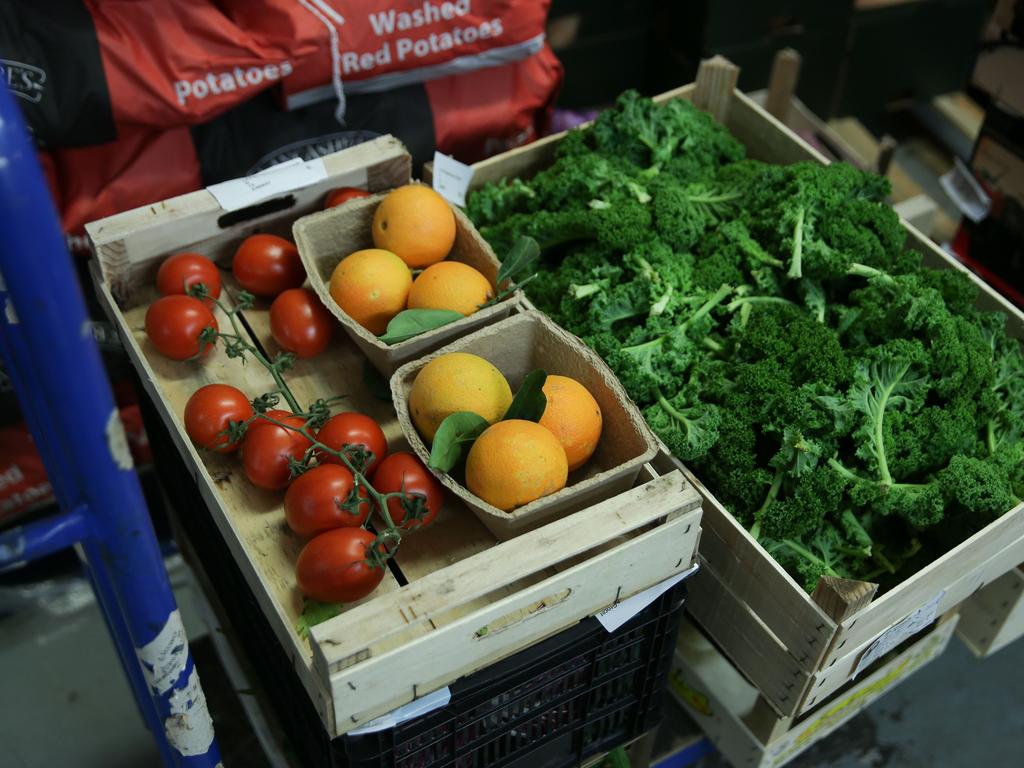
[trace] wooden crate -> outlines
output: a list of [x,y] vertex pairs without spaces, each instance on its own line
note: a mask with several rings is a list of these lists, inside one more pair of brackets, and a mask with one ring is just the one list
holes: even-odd
[[[502,544],[467,509],[450,496],[432,527],[406,536],[393,568],[373,594],[313,629],[308,641],[295,630],[303,605],[294,574],[296,558],[304,542],[290,532],[284,521],[283,494],[259,490],[246,481],[237,458],[197,452],[183,430],[182,415],[187,398],[200,386],[213,382],[233,384],[252,396],[274,389],[269,374],[260,366],[229,359],[220,345],[201,362],[174,362],[159,355],[146,338],[142,325],[146,307],[155,296],[152,275],[163,256],[186,247],[215,256],[232,252],[240,239],[256,230],[287,232],[296,217],[320,206],[325,191],[357,175],[373,190],[389,187],[408,178],[407,156],[399,143],[389,137],[325,157],[328,179],[293,193],[294,205],[224,229],[218,222],[224,214],[205,190],[87,225],[100,261],[94,272],[98,295],[119,332],[145,387],[172,436],[238,566],[288,656],[331,737],[345,733],[368,720],[520,650],[616,602],[690,567],[700,531],[700,497],[675,471],[660,475],[647,464],[632,488]],[[339,327],[327,353],[300,361],[286,375],[297,398],[306,403],[336,394],[347,395],[339,410],[360,410],[381,422],[393,451],[405,448],[392,404],[372,396],[363,380],[364,358]],[[251,341],[272,355],[278,351],[270,335],[266,301],[241,315]],[[227,300],[239,289],[229,274],[223,276]]]
[[986,657],[1024,636],[1024,566],[1019,566],[985,586],[961,605],[961,619],[956,633],[975,656]]
[[[700,546],[702,569],[692,588],[689,610],[741,670],[752,680],[779,714],[792,717],[810,709],[850,680],[860,658],[875,641],[887,642],[908,629],[910,617],[924,607],[940,615],[1024,560],[1024,503],[1016,507],[896,587],[875,599],[876,584],[824,578],[813,595],[809,595],[684,467],[676,461],[704,498],[703,534]],[[686,99],[714,114],[746,148],[751,158],[783,164],[804,161],[827,163],[827,159],[735,88],[735,69],[721,59],[703,63],[697,82],[656,96],[654,100]],[[529,176],[551,164],[562,133],[475,164],[471,189],[506,177]],[[922,253],[926,266],[964,271],[980,290],[979,307],[1005,313],[1010,334],[1024,340],[1024,314],[904,221],[908,246]]]
[[779,768],[819,741],[827,737],[850,719],[944,651],[958,622],[958,615],[954,612],[943,617],[925,634],[905,648],[876,664],[867,675],[850,684],[834,698],[793,723],[776,715],[763,701],[758,692],[700,632],[694,625],[685,622],[680,634],[670,680],[670,691],[734,768]]

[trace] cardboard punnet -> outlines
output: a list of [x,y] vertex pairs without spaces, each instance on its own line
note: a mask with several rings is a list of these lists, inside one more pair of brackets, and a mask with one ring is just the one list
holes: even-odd
[[642,466],[658,452],[656,439],[640,413],[605,363],[576,337],[561,329],[539,311],[520,311],[510,317],[450,344],[432,354],[401,367],[391,379],[392,394],[400,425],[410,446],[425,463],[429,462],[430,450],[418,433],[410,417],[408,399],[416,375],[431,360],[450,352],[465,352],[485,358],[504,374],[515,392],[529,371],[541,368],[549,374],[564,375],[579,381],[594,397],[602,411],[603,425],[602,434],[595,453],[583,467],[571,473],[564,489],[508,512],[503,511],[485,502],[471,492],[453,474],[435,472],[443,484],[469,506],[495,536],[506,539],[532,529],[557,517],[578,510],[630,487]]

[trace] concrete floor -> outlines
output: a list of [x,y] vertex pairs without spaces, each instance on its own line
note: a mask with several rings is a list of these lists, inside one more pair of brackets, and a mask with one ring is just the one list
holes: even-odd
[[[130,768],[159,765],[156,751],[140,718],[88,586],[80,579],[63,579],[15,593],[8,587],[0,588],[0,761],[4,768]],[[974,659],[955,638],[946,653],[790,765],[800,768],[965,768],[983,765],[995,767],[1024,765],[1024,641],[1011,646],[982,662]],[[229,681],[207,641],[208,623],[193,582],[175,565],[171,574],[217,726],[227,768],[282,765],[279,753],[267,760],[238,702],[236,687]],[[680,734],[696,730],[677,706],[670,705],[665,723]],[[701,768],[724,768],[726,763],[713,754],[696,763]]]

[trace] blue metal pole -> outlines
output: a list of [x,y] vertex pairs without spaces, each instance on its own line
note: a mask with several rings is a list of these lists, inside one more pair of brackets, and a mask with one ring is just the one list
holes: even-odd
[[50,517],[0,532],[0,573],[19,567],[23,564],[69,547],[82,540],[88,535],[88,526],[84,508],[74,508],[69,511],[59,513]]
[[131,642],[144,671],[163,728],[153,734],[170,745],[161,752],[174,758],[170,765],[214,767],[221,763],[212,725],[131,458],[125,436],[87,319],[83,298],[64,243],[58,220],[18,110],[6,89],[0,88],[0,257],[0,281],[7,293],[0,315],[5,337],[18,339],[13,352],[27,352],[30,358],[9,361],[11,368],[32,370],[35,385],[29,390],[15,382],[21,402],[31,411],[49,415],[42,427],[56,430],[45,439],[51,453],[59,449],[66,460],[58,466],[47,465],[49,472],[66,472],[60,481],[72,503],[85,506],[94,532],[96,548]]

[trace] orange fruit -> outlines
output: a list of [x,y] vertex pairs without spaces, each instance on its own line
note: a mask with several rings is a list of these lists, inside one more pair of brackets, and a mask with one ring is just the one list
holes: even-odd
[[341,309],[361,325],[376,336],[385,332],[388,322],[405,307],[412,282],[411,272],[404,262],[393,253],[386,250],[376,249],[366,249],[354,252],[341,261],[335,268],[330,279],[329,289],[332,297]]
[[596,449],[602,430],[602,415],[599,405],[587,389],[577,381],[566,376],[549,375],[542,389],[547,399],[547,404],[539,424],[551,431],[565,450],[570,471],[577,469],[587,462]]
[[432,441],[441,422],[452,413],[462,411],[474,412],[492,424],[504,416],[512,401],[512,392],[503,374],[487,360],[475,355],[457,352],[443,355],[427,363],[417,374],[409,394],[409,408],[411,417],[418,431],[428,443]]
[[451,250],[455,240],[456,228],[455,218],[450,206],[439,194],[429,187],[418,184],[410,184],[393,190],[380,203],[375,212],[372,224],[372,234],[374,246],[394,252],[411,268],[423,268],[443,260]]
[[443,261],[426,268],[413,282],[408,301],[408,308],[441,309],[452,310],[467,316],[477,311],[481,305],[494,296],[491,284],[483,274],[469,265],[454,261]]
[[557,439],[549,430],[534,422],[513,419],[499,422],[486,429],[474,443],[467,458],[465,475],[468,489],[485,501],[502,510],[508,511],[560,490],[566,486],[568,471],[566,455]]

